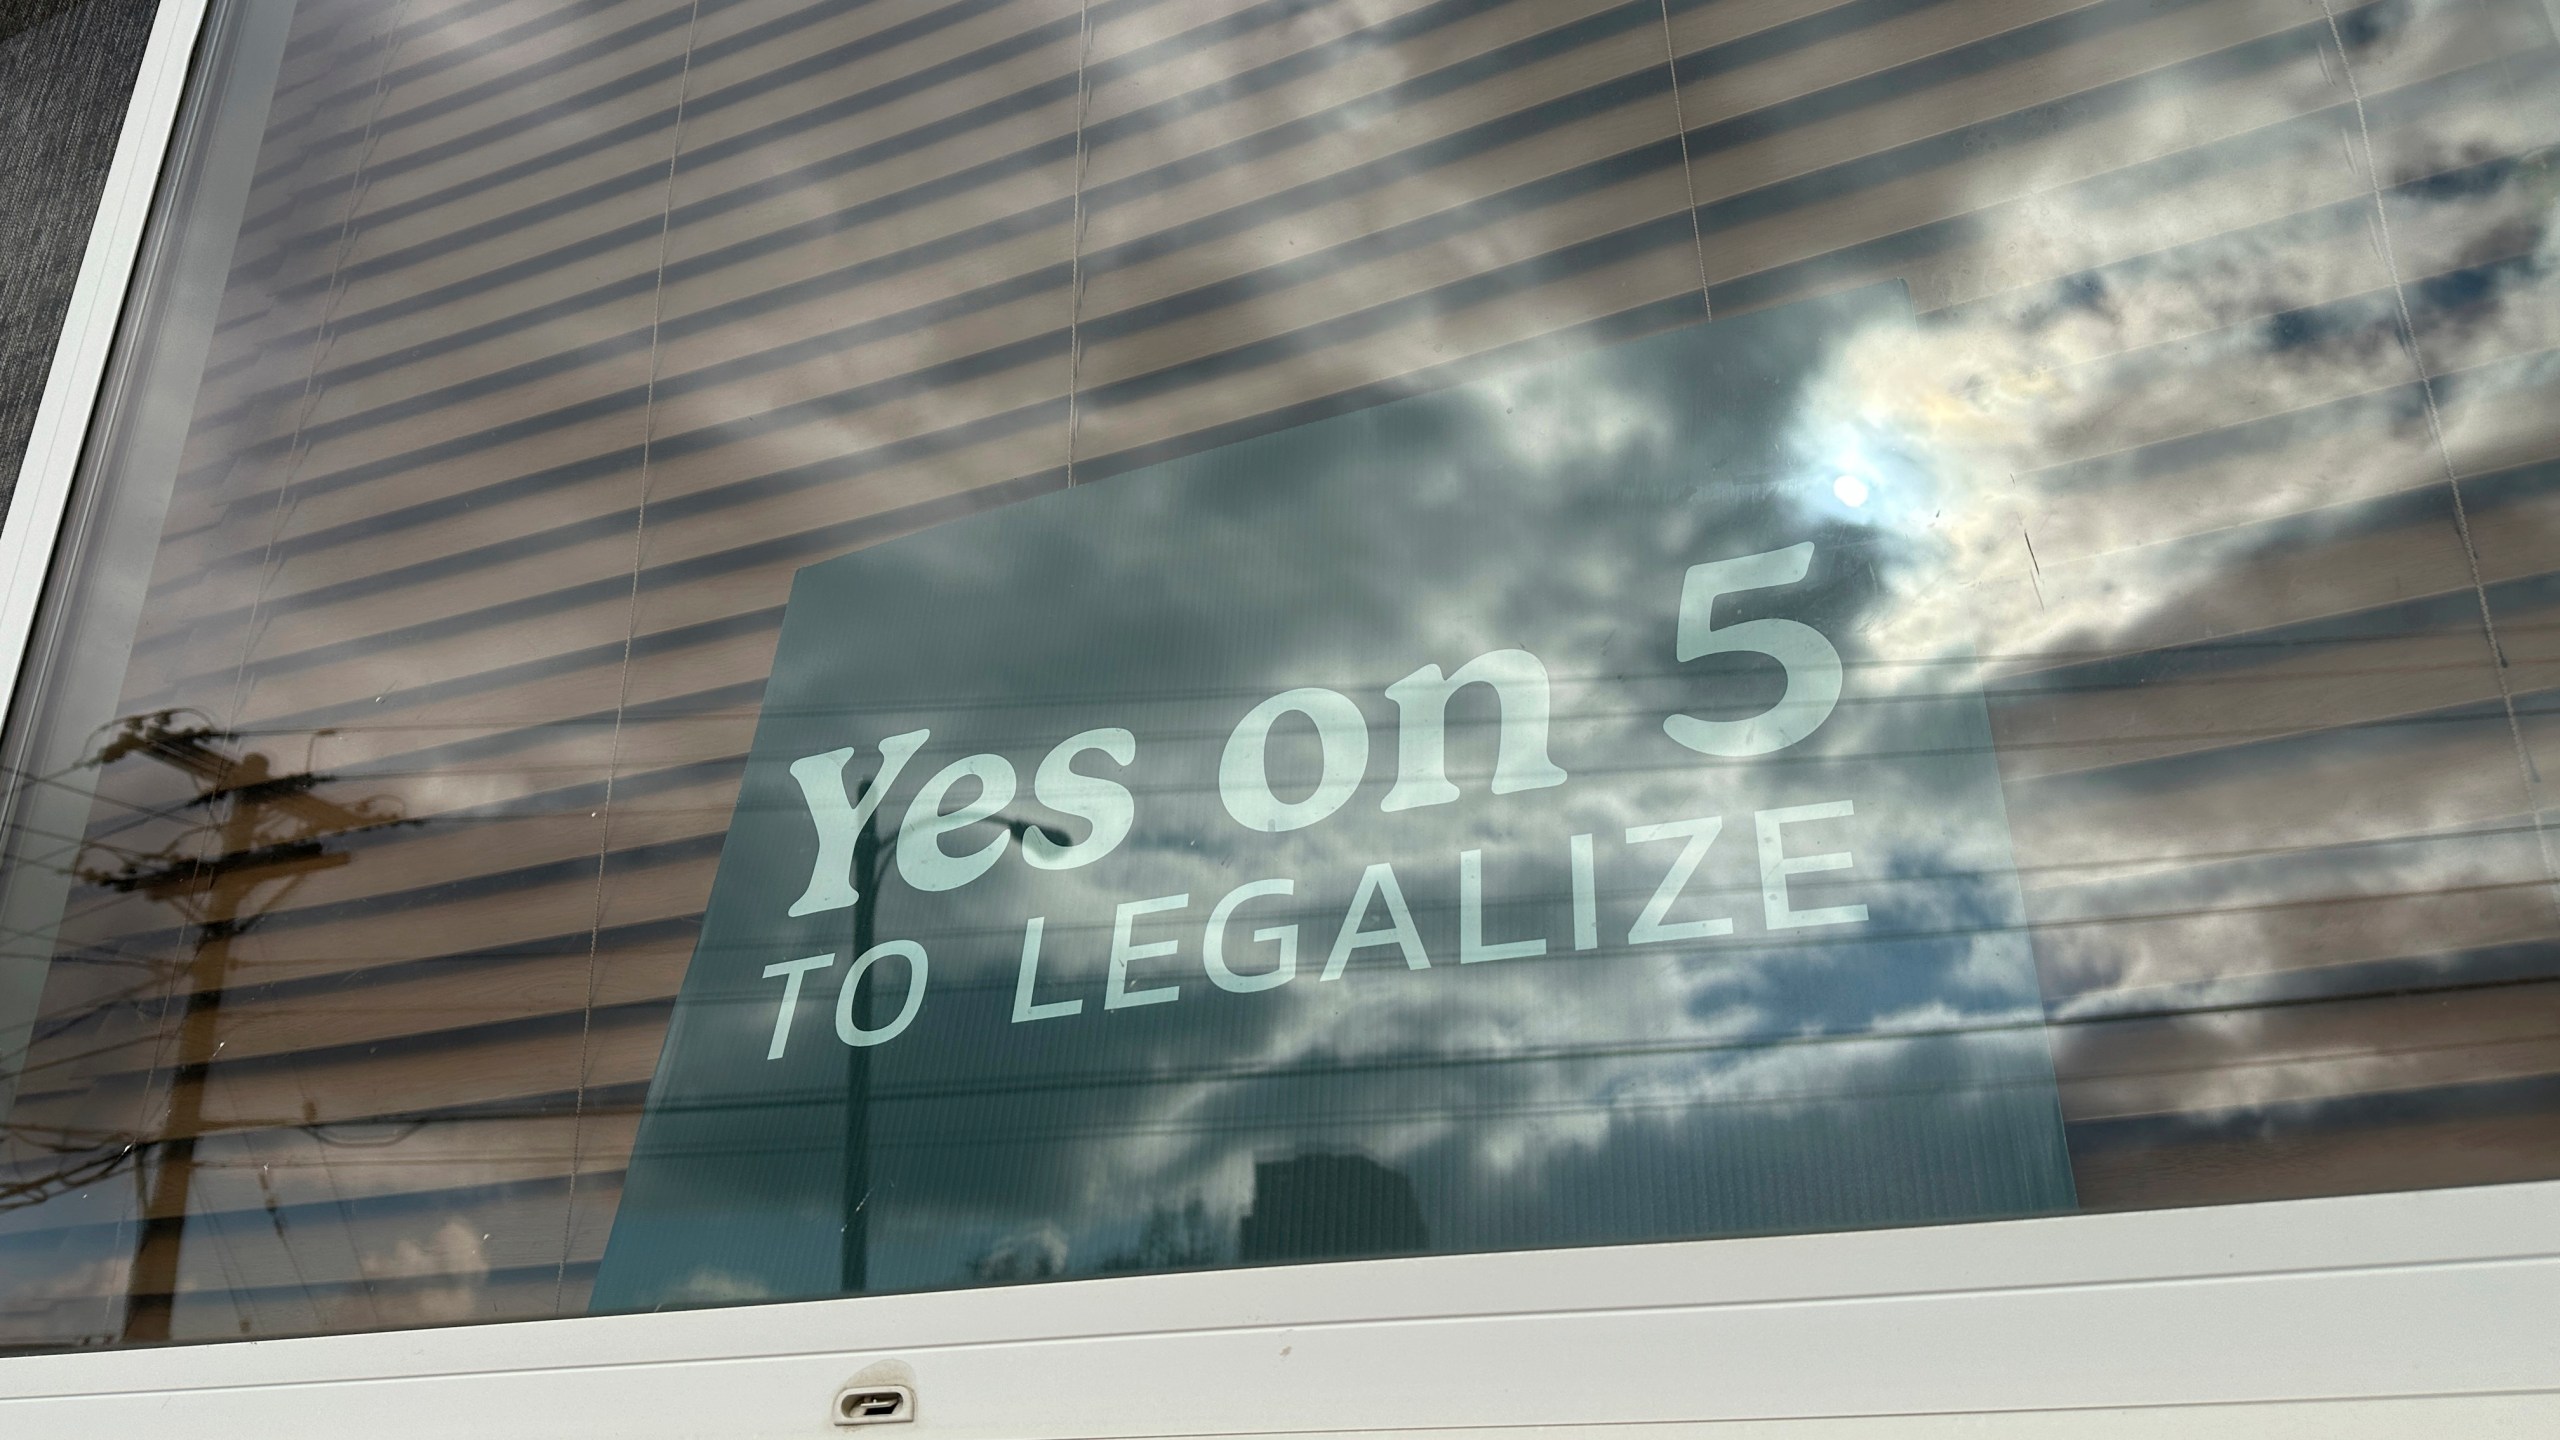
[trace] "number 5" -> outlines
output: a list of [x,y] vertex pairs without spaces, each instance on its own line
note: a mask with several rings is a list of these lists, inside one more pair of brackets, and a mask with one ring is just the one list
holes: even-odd
[[1785,549],[1697,565],[1685,573],[1676,638],[1676,658],[1683,663],[1711,654],[1741,651],[1766,655],[1778,661],[1787,675],[1785,689],[1777,703],[1763,714],[1741,721],[1706,721],[1680,713],[1666,718],[1664,728],[1673,740],[1701,754],[1740,758],[1770,754],[1803,740],[1830,718],[1843,690],[1843,666],[1837,650],[1825,636],[1800,621],[1766,617],[1717,628],[1712,613],[1717,599],[1728,594],[1797,583],[1806,578],[1815,548],[1809,541]]

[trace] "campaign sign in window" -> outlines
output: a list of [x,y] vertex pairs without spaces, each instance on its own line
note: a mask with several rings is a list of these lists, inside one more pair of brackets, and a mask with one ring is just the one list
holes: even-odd
[[1911,323],[1891,288],[1603,344],[1557,341],[1452,384],[1090,482],[811,566],[798,576],[714,892],[655,1081],[595,1297],[602,1310],[1214,1266],[1911,1224],[2052,1211],[2074,1201],[2042,1016],[1963,598],[1932,582],[1931,477],[1806,398],[1809,375],[1854,330]]

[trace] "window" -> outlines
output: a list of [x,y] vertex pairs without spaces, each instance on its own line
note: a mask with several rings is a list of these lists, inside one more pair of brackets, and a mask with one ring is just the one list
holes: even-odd
[[214,11],[151,250],[9,722],[0,1009],[0,1344],[23,1348],[268,1335],[1431,1251],[1543,1248],[2466,1185],[2560,1176],[2560,914],[2542,768],[2551,760],[2555,32],[2539,3],[1878,0],[808,3],[308,2]]

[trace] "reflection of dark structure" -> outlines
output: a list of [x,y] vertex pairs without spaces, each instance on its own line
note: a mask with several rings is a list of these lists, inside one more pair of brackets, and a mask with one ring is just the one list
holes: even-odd
[[1253,1204],[1239,1226],[1238,1257],[1241,1262],[1343,1259],[1419,1252],[1429,1248],[1428,1232],[1413,1186],[1405,1175],[1357,1154],[1315,1153],[1284,1160],[1256,1162]]
[[124,855],[113,870],[81,866],[80,879],[106,890],[142,895],[172,908],[190,923],[193,951],[177,978],[181,1007],[169,1080],[168,1110],[151,1153],[146,1201],[136,1235],[123,1340],[167,1340],[208,1078],[216,1048],[216,1015],[232,969],[234,942],[309,874],[347,864],[352,857],[325,842],[404,821],[373,800],[344,804],[312,793],[331,777],[306,771],[277,774],[266,754],[228,755],[218,744],[236,737],[208,726],[180,726],[176,711],[127,717],[90,763],[102,768],[128,756],[149,759],[187,775],[199,792],[182,806],[208,816],[155,854]]

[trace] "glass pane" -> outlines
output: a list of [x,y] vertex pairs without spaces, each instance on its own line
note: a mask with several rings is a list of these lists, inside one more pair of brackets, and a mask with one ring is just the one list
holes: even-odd
[[62,558],[10,720],[0,870],[0,1345],[23,1348],[301,1333],[1221,1266],[1848,1228],[2560,1177],[2560,965],[2550,653],[2560,48],[2541,0],[1423,2],[310,0],[219,10]]

